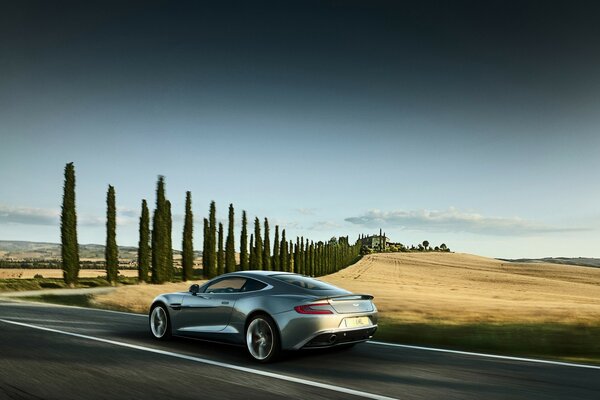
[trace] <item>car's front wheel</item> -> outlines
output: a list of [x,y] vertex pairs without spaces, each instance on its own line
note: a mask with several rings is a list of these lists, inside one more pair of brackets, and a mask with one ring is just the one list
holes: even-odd
[[171,336],[171,329],[168,311],[164,305],[158,304],[151,309],[149,321],[151,333],[156,339],[163,340],[169,339]]
[[249,322],[246,329],[246,343],[249,354],[254,360],[265,363],[273,361],[279,356],[280,350],[280,343],[279,334],[275,323],[269,316],[261,314],[253,317]]

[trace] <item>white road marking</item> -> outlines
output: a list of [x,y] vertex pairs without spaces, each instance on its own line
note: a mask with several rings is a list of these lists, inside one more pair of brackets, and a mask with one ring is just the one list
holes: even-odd
[[87,321],[78,321],[59,319],[46,319],[26,317],[6,316],[4,317],[12,320],[16,320],[28,322],[31,322],[32,320],[37,323],[60,324],[64,325],[65,324],[76,324],[77,326],[84,325],[92,325],[105,326],[106,324],[101,322]]
[[596,369],[600,370],[600,366],[584,364],[565,362],[547,360],[527,358],[522,357],[506,356],[473,352],[462,351],[447,349],[435,348],[419,346],[390,343],[374,341],[369,341],[366,343],[377,345],[420,350],[458,354],[506,360],[528,362],[545,364],[592,369]]
[[334,385],[309,380],[286,375],[269,372],[236,365],[172,352],[143,346],[126,343],[108,339],[74,333],[15,321],[0,319],[0,322],[16,325],[39,330],[56,333],[79,338],[96,341],[109,344],[148,352],[196,362],[248,373],[291,382],[324,389],[355,396],[378,400],[398,400],[394,398],[361,391]]

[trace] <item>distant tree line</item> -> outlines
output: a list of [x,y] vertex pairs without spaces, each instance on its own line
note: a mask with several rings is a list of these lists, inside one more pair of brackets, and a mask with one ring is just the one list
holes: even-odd
[[[202,273],[204,278],[209,279],[224,273],[242,270],[260,270],[293,272],[313,276],[320,276],[335,272],[357,261],[361,255],[360,242],[350,244],[348,237],[331,238],[328,242],[320,241],[316,242],[297,236],[295,241],[287,239],[285,230],[276,225],[272,236],[268,218],[255,218],[253,231],[248,238],[248,220],[246,212],[242,210],[239,255],[239,264],[236,259],[235,244],[235,212],[233,204],[229,204],[227,233],[222,222],[217,224],[216,205],[213,200],[209,206],[209,216],[203,219]],[[143,199],[141,205],[137,262],[138,280],[142,282],[162,283],[172,281],[175,275],[173,260],[171,202],[166,198],[165,180],[163,176],[158,176],[155,207],[151,221],[147,201]],[[65,168],[65,178],[61,222],[61,244],[63,276],[66,283],[70,285],[76,283],[80,266],[77,240],[75,200],[75,173],[73,163],[68,163]],[[105,264],[107,280],[113,284],[117,282],[119,259],[116,237],[116,196],[114,187],[109,185],[107,193],[107,206]],[[182,245],[181,278],[185,281],[194,279],[194,265],[192,195],[188,190],[186,197]]]
[[[211,222],[215,221],[216,205],[212,201],[209,212],[209,221],[205,220],[205,226],[203,266],[204,277],[208,279],[218,275],[221,271],[230,272],[238,270],[257,270],[294,272],[311,276],[320,276],[333,273],[357,261],[360,256],[360,243],[350,244],[348,237],[332,238],[326,242],[320,241],[316,243],[303,238],[297,237],[295,242],[286,240],[286,230],[282,228],[280,237],[280,227],[276,224],[272,244],[268,218],[264,218],[262,224],[259,218],[255,218],[253,232],[250,236],[249,247],[245,245],[248,241],[248,230],[246,212],[242,212],[240,263],[236,265],[233,243],[233,236],[234,216],[233,205],[229,205],[229,224],[228,239],[232,243],[223,250],[222,240],[215,241],[215,230],[211,230]],[[224,252],[224,257],[214,256]],[[219,232],[223,233],[220,227]]]

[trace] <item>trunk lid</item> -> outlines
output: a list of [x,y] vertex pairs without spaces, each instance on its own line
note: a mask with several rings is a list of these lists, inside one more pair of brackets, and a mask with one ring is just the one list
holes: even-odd
[[374,307],[372,302],[373,296],[356,294],[350,294],[352,295],[333,296],[326,299],[336,312],[342,314],[366,312],[370,312],[374,310]]

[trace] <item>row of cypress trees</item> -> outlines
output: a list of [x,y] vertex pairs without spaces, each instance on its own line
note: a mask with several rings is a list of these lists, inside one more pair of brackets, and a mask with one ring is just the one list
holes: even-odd
[[333,238],[327,242],[320,241],[316,243],[307,239],[297,237],[295,245],[292,241],[287,242],[285,228],[281,232],[281,240],[279,236],[279,225],[275,226],[274,240],[272,246],[269,221],[266,217],[261,225],[259,218],[255,218],[253,232],[250,236],[248,249],[248,232],[246,211],[242,211],[242,221],[240,241],[240,263],[236,266],[233,240],[234,214],[233,205],[229,205],[229,216],[228,247],[223,250],[223,226],[219,223],[218,236],[218,241],[215,240],[215,231],[210,229],[216,218],[216,203],[211,202],[209,213],[209,220],[205,219],[205,233],[203,245],[203,265],[205,278],[211,278],[224,272],[254,269],[259,270],[295,272],[307,275],[318,276],[329,274],[337,271],[355,262],[360,256],[360,244],[350,245],[348,237]]
[[[347,237],[333,238],[328,242],[313,242],[303,238],[296,238],[296,243],[287,240],[285,230],[276,225],[272,244],[269,222],[265,217],[262,225],[258,218],[254,218],[254,228],[248,243],[248,220],[246,211],[242,211],[239,262],[236,262],[235,241],[235,212],[233,204],[229,205],[226,238],[223,223],[217,223],[216,204],[212,201],[209,208],[209,217],[203,219],[203,275],[207,280],[223,273],[251,269],[295,272],[315,276],[332,273],[353,263],[360,255],[360,244],[350,245]],[[156,191],[156,202],[150,230],[150,212],[146,199],[142,200],[139,224],[138,264],[138,278],[140,282],[162,283],[174,280],[171,203],[166,197],[164,176],[159,176]],[[79,266],[79,254],[77,238],[77,220],[75,208],[75,172],[73,163],[68,163],[65,168],[65,178],[61,219],[61,241],[63,276],[66,283],[72,285],[77,281]],[[114,187],[109,184],[107,194],[106,244],[105,252],[107,280],[113,284],[118,281],[118,248],[116,240],[116,197]],[[193,219],[191,192],[187,191],[186,196],[182,246],[182,277],[184,281],[194,279]]]

